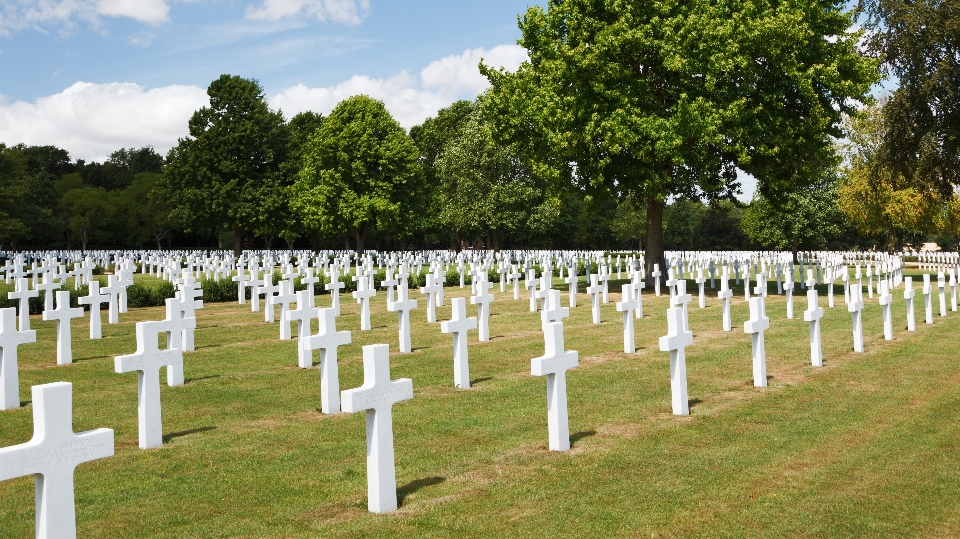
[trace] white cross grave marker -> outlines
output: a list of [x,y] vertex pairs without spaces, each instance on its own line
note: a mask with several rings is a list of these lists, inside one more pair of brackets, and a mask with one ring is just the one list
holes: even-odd
[[0,410],[20,408],[20,399],[18,369],[18,345],[36,342],[36,330],[21,331],[17,329],[17,317],[16,308],[0,308]]
[[361,331],[366,331],[371,330],[371,310],[370,306],[372,298],[376,295],[376,289],[369,285],[369,280],[365,277],[361,277],[358,281],[358,290],[352,293],[352,297],[357,300],[361,307],[360,318]]
[[441,322],[441,333],[451,333],[453,337],[454,357],[454,381],[455,387],[466,389],[470,388],[467,336],[468,330],[477,328],[478,324],[477,318],[466,318],[466,298],[452,298],[452,317],[450,321]]
[[823,367],[820,325],[820,320],[823,316],[823,310],[818,304],[818,292],[812,285],[807,288],[808,309],[804,311],[804,320],[810,323],[811,365],[815,367]]
[[592,309],[592,322],[595,324],[601,324],[600,313],[600,294],[603,290],[603,286],[599,284],[599,276],[596,274],[590,274],[589,276],[591,285],[586,290],[587,293],[591,295]]
[[733,293],[729,286],[729,275],[725,268],[724,271],[720,278],[721,287],[718,296],[722,302],[722,315],[723,331],[732,331],[731,308],[731,300]]
[[562,321],[548,324],[544,333],[545,345],[545,355],[531,359],[531,374],[535,376],[546,376],[547,386],[548,428],[549,449],[556,451],[565,451],[570,449],[569,425],[568,420],[566,385],[566,371],[578,365],[578,352],[564,350],[564,337]]
[[854,348],[854,352],[863,352],[862,312],[864,305],[862,299],[862,289],[860,286],[850,287],[850,301],[847,306],[852,316],[852,325]]
[[311,352],[309,363],[305,368],[312,366],[312,350],[320,350],[321,390],[321,412],[325,414],[333,414],[341,412],[338,370],[338,347],[352,342],[352,335],[350,331],[336,331],[336,313],[333,307],[318,309],[319,321],[318,334],[309,336],[305,347]]
[[342,391],[343,410],[349,413],[366,411],[368,507],[370,512],[379,513],[393,512],[398,506],[397,499],[392,419],[392,407],[395,403],[413,398],[413,382],[409,379],[390,380],[390,361],[388,344],[363,346],[364,383],[360,388]]
[[0,481],[31,475],[35,477],[36,506],[35,513],[36,522],[35,529],[37,539],[76,539],[76,516],[74,482],[74,472],[77,464],[114,456],[114,430],[104,428],[78,433],[73,433],[72,420],[72,384],[63,382],[32,386],[34,433],[30,442],[0,449]]
[[932,288],[930,282],[930,274],[923,274],[923,285],[921,291],[924,295],[925,315],[925,324],[932,324],[933,320],[932,297],[931,298]]
[[916,331],[914,305],[915,291],[912,287],[912,277],[908,276],[905,279],[905,286],[903,296],[906,302],[907,331]]
[[183,365],[183,351],[178,348],[159,349],[158,343],[159,335],[169,331],[167,322],[148,321],[136,323],[137,349],[134,354],[115,356],[115,372],[122,373],[136,371],[138,375],[138,409],[139,447],[145,449],[162,446],[162,427],[160,397],[159,370],[162,366]]
[[884,340],[893,340],[891,305],[892,301],[892,296],[889,292],[889,283],[885,280],[879,280],[878,285],[880,290],[879,297],[879,303],[882,308],[882,313],[884,329]]
[[441,291],[443,287],[435,282],[434,276],[431,272],[426,275],[426,286],[420,288],[420,293],[427,295],[427,319],[428,323],[432,323],[436,322],[436,300],[437,294]]
[[17,279],[16,282],[18,285],[15,291],[8,292],[8,299],[15,300],[19,300],[19,306],[18,310],[19,316],[19,327],[20,331],[30,331],[29,314],[29,300],[30,298],[39,296],[39,291],[34,289],[29,289],[29,282],[27,278],[23,277]]
[[90,317],[90,326],[89,339],[98,339],[102,338],[102,322],[100,305],[110,301],[110,295],[100,293],[100,284],[98,280],[93,280],[88,285],[88,295],[83,297],[78,298],[78,303],[82,305],[89,305]]
[[672,411],[674,415],[689,415],[689,404],[685,360],[685,348],[693,343],[693,333],[684,329],[687,324],[683,319],[684,315],[682,308],[676,307],[667,308],[668,335],[659,338],[660,351],[670,351],[670,371],[672,402]]
[[490,303],[494,301],[494,296],[489,293],[493,285],[484,278],[477,282],[477,295],[471,297],[471,304],[478,304],[478,327],[479,341],[485,342],[490,340],[489,331]]
[[58,365],[64,365],[72,363],[72,337],[70,319],[82,317],[84,313],[82,308],[70,308],[70,295],[69,291],[57,291],[56,296],[57,309],[43,312],[42,317],[43,321],[55,321],[57,333],[57,361]]
[[398,288],[398,301],[394,302],[388,306],[388,312],[398,312],[399,326],[399,351],[402,353],[411,353],[410,326],[410,310],[417,308],[418,301],[409,299],[408,294],[408,290],[405,284],[405,279],[401,279],[401,284]]
[[754,387],[767,387],[766,364],[764,336],[764,331],[770,328],[769,319],[765,315],[764,302],[764,298],[761,294],[749,300],[750,315],[750,319],[744,323],[744,332],[752,335],[752,354]]
[[629,284],[622,286],[621,301],[616,303],[616,309],[623,313],[623,334],[624,353],[634,353],[636,350],[634,331],[634,322],[633,311],[636,307],[636,302],[633,298],[631,292],[633,287]]

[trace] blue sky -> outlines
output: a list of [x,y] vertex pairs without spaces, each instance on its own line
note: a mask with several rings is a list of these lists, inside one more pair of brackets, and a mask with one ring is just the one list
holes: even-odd
[[184,135],[189,114],[204,103],[206,86],[224,72],[260,80],[270,103],[289,115],[306,109],[328,112],[336,102],[354,93],[367,93],[383,100],[401,123],[409,128],[458,98],[472,98],[486,86],[475,67],[480,58],[513,69],[526,55],[517,45],[517,17],[530,3],[524,0],[504,0],[484,2],[341,0],[6,0],[0,4],[0,140],[7,143],[58,144],[76,157],[99,160],[121,146],[153,145],[163,152]]
[[[481,57],[489,64],[513,69],[527,57],[518,45],[517,18],[533,0],[499,0],[482,2],[379,0],[0,0],[0,143],[54,144],[69,151],[74,159],[103,160],[115,149],[151,145],[163,154],[186,134],[188,116],[206,103],[205,87],[224,72],[260,80],[269,103],[289,116],[306,109],[327,113],[342,99],[362,92],[381,100],[404,127],[410,128],[457,99],[474,97],[488,86],[476,67]],[[753,194],[755,180],[741,176],[745,200]]]

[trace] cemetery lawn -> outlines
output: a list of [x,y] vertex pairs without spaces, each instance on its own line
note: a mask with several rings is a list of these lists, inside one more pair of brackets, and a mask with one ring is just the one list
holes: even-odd
[[[414,398],[393,407],[399,511],[384,516],[367,512],[364,414],[320,414],[319,369],[298,369],[295,341],[280,341],[278,326],[237,303],[210,303],[197,313],[196,352],[185,354],[186,385],[161,389],[165,446],[145,451],[137,447],[137,374],[114,374],[112,357],[135,351],[134,322],[163,319],[163,308],[130,309],[118,325],[103,324],[104,340],[87,340],[87,319],[73,321],[75,364],[56,367],[54,324],[32,317],[38,343],[19,347],[22,409],[0,412],[0,447],[29,441],[33,431],[30,386],[58,381],[73,382],[75,432],[103,427],[116,429],[116,456],[77,467],[76,496],[79,537],[95,538],[346,537],[960,537],[960,313],[941,318],[934,297],[935,324],[923,324],[923,295],[917,290],[917,332],[906,333],[902,287],[893,292],[894,341],[883,341],[880,305],[864,293],[864,354],[852,353],[851,321],[838,281],[836,307],[827,309],[824,286],[821,291],[824,368],[810,367],[805,292],[797,285],[794,320],[785,319],[785,300],[769,283],[767,349],[769,388],[752,387],[749,336],[742,333],[748,310],[740,287],[734,288],[732,333],[723,333],[717,292],[709,289],[708,308],[697,309],[696,284],[688,280],[693,346],[687,349],[691,417],[671,415],[668,353],[658,351],[658,337],[665,334],[667,299],[644,290],[645,319],[636,321],[637,354],[622,354],[622,317],[615,309],[621,283],[611,281],[610,305],[603,305],[601,326],[590,323],[590,296],[582,293],[565,324],[566,348],[579,351],[580,365],[567,373],[572,449],[564,454],[548,451],[545,378],[530,376],[530,359],[544,353],[539,314],[530,313],[525,289],[517,302],[495,284],[490,323],[492,342],[477,343],[475,330],[469,334],[472,390],[452,388],[452,338],[426,322],[425,298],[412,313],[412,354],[398,354],[397,315],[386,312],[383,291],[373,299],[373,331],[360,332],[358,304],[344,295],[338,328],[353,331],[353,343],[339,350],[341,390],[362,385],[361,345],[389,343],[393,378],[413,378]],[[34,479],[23,478],[0,483],[0,537],[34,536]],[[450,286],[437,320],[450,319],[450,298],[470,291]],[[328,307],[330,295],[320,295],[317,304]]]

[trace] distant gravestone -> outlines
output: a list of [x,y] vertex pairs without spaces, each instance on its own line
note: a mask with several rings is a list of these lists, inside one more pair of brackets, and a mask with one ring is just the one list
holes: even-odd
[[811,365],[815,367],[823,367],[820,325],[820,320],[823,316],[823,310],[818,304],[818,292],[812,285],[807,289],[808,307],[804,312],[804,320],[810,324]]
[[481,279],[476,283],[477,291],[477,295],[471,297],[471,304],[476,304],[478,307],[478,327],[479,341],[485,342],[490,340],[489,331],[490,303],[494,301],[494,296],[489,293],[493,285],[485,279]]
[[570,308],[576,308],[576,298],[579,279],[577,273],[577,269],[575,264],[569,266],[567,273],[568,274],[564,281],[568,286],[568,290],[569,300],[568,304]]
[[477,328],[478,323],[477,318],[466,318],[466,303],[465,298],[452,298],[452,317],[450,321],[441,322],[441,333],[449,333],[453,335],[454,360],[454,385],[459,388],[466,389],[470,388],[467,336],[468,330]]
[[592,322],[595,324],[601,324],[600,311],[600,294],[604,288],[599,283],[599,276],[596,274],[590,274],[589,276],[590,282],[590,286],[586,289],[587,293],[591,295],[592,317]]
[[300,368],[312,368],[312,355],[311,351],[307,346],[311,331],[311,321],[319,316],[318,310],[314,305],[312,300],[313,296],[309,290],[301,290],[296,293],[297,299],[297,308],[289,310],[289,320],[297,322],[298,358],[298,364]]
[[18,309],[19,317],[19,327],[20,331],[30,331],[29,306],[29,299],[35,297],[39,297],[39,291],[30,289],[28,279],[23,277],[16,279],[17,286],[15,291],[8,292],[8,299],[13,300],[19,300],[19,305]]
[[722,303],[722,322],[724,331],[732,331],[731,308],[731,300],[733,293],[729,286],[729,276],[725,269],[720,278],[721,287],[718,295]]
[[943,272],[939,272],[937,281],[938,293],[938,301],[940,316],[942,317],[946,317],[947,313],[946,296],[945,285],[946,287],[945,276]]
[[250,280],[242,266],[239,265],[236,276],[232,277],[232,281],[238,283],[238,303],[241,305],[245,304],[245,289]]
[[880,288],[879,303],[882,308],[882,314],[884,330],[884,340],[893,340],[892,319],[891,306],[892,300],[892,296],[889,292],[889,284],[886,280],[882,280],[878,282],[879,290]]
[[923,285],[920,291],[924,294],[925,317],[925,324],[933,324],[932,289],[930,282],[930,274],[923,274]]
[[862,311],[864,306],[862,298],[862,288],[858,286],[850,288],[850,301],[847,305],[848,309],[852,316],[853,346],[854,352],[864,352],[863,344]]
[[385,344],[363,346],[364,383],[360,388],[342,391],[343,410],[349,413],[366,411],[368,510],[375,513],[392,512],[398,508],[393,435],[392,407],[395,403],[413,398],[413,382],[409,379],[390,380],[389,347]]
[[371,320],[371,300],[376,294],[375,288],[369,285],[370,280],[365,277],[361,277],[358,281],[358,289],[352,293],[352,297],[360,304],[360,315],[361,331],[368,331],[372,329]]
[[689,415],[689,404],[685,360],[685,348],[693,343],[692,332],[685,329],[686,323],[683,319],[683,309],[676,307],[667,308],[668,335],[659,338],[660,351],[670,351],[670,371],[672,402],[672,411],[674,415]]
[[420,293],[427,295],[427,319],[428,323],[436,323],[436,309],[437,305],[436,300],[437,294],[441,292],[443,287],[435,282],[434,274],[428,273],[426,276],[426,286],[420,288]]
[[103,429],[74,433],[72,425],[72,384],[65,382],[32,386],[34,430],[33,438],[27,443],[0,449],[0,481],[33,475],[36,483],[36,537],[47,539],[76,539],[76,516],[74,482],[74,472],[77,464],[114,456],[114,433],[112,429]]
[[17,315],[14,307],[0,309],[0,410],[20,408],[20,400],[18,366],[18,347],[23,344],[36,342],[36,330],[21,331],[17,330]]
[[58,365],[64,365],[72,363],[72,337],[70,320],[74,318],[78,318],[83,316],[83,308],[70,308],[70,293],[67,291],[58,291],[56,295],[57,304],[57,308],[53,310],[43,312],[42,317],[44,321],[55,321],[57,334],[57,361]]
[[548,428],[549,449],[556,451],[565,451],[570,449],[570,444],[566,386],[566,371],[578,365],[578,352],[564,350],[564,344],[563,323],[555,322],[547,325],[544,335],[545,341],[545,355],[531,359],[531,374],[535,376],[546,376],[547,386]]
[[408,289],[403,278],[401,284],[398,288],[398,301],[394,302],[388,306],[388,312],[398,312],[398,317],[399,351],[402,353],[410,353],[412,350],[411,345],[410,310],[417,308],[418,302],[408,298]]
[[623,324],[623,337],[624,353],[634,353],[636,349],[634,330],[634,322],[633,311],[636,306],[636,302],[632,296],[632,285],[622,285],[621,301],[615,304],[617,311],[622,312]]
[[352,342],[352,335],[350,331],[336,331],[336,312],[332,307],[319,309],[319,322],[318,333],[307,338],[306,348],[311,351],[309,363],[306,368],[312,367],[312,350],[320,350],[321,392],[321,412],[325,414],[332,414],[339,413],[341,408],[340,401],[338,355],[338,347]]
[[82,305],[89,305],[90,317],[90,328],[89,335],[90,339],[98,339],[102,338],[102,322],[100,305],[110,301],[110,295],[100,293],[100,284],[98,280],[94,280],[88,284],[88,295],[83,297],[78,298],[78,303]]
[[912,277],[908,276],[904,280],[905,286],[903,294],[906,304],[907,330],[912,331],[916,330],[914,305],[915,291],[912,287]]

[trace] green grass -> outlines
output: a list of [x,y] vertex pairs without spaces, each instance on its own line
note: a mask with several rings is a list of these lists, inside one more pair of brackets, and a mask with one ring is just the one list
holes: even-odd
[[[162,308],[131,309],[117,325],[104,325],[102,341],[86,340],[86,322],[74,320],[74,365],[56,367],[53,325],[32,317],[39,343],[20,347],[21,399],[30,400],[29,386],[63,380],[74,383],[74,429],[114,428],[117,456],[79,466],[75,478],[80,537],[587,537],[944,537],[960,535],[960,363],[957,358],[958,312],[924,325],[921,294],[917,298],[918,331],[907,334],[901,288],[894,293],[895,340],[883,341],[879,304],[864,297],[865,354],[853,354],[850,319],[838,284],[837,307],[828,310],[822,291],[824,368],[810,368],[805,293],[797,288],[794,320],[786,320],[784,296],[770,295],[767,311],[772,323],[766,337],[770,388],[752,387],[749,338],[741,329],[749,311],[739,288],[735,288],[732,333],[722,333],[719,303],[711,290],[707,309],[697,309],[695,283],[688,283],[694,344],[687,352],[691,417],[671,416],[668,354],[659,351],[657,338],[665,333],[667,299],[644,290],[645,319],[636,322],[638,353],[622,354],[622,320],[614,307],[620,284],[611,282],[611,304],[603,306],[602,325],[590,323],[589,295],[581,294],[565,326],[567,348],[579,351],[581,366],[567,373],[572,451],[558,454],[547,450],[545,380],[530,375],[530,359],[544,352],[539,316],[529,312],[525,289],[518,302],[495,286],[490,343],[470,343],[472,390],[452,388],[452,338],[425,322],[424,298],[413,314],[413,354],[397,354],[396,314],[386,312],[383,292],[374,299],[373,331],[360,332],[357,304],[344,297],[338,327],[353,330],[353,344],[339,349],[341,389],[362,384],[361,345],[390,343],[392,378],[412,377],[415,397],[394,407],[397,477],[401,508],[395,514],[373,515],[366,511],[364,414],[319,414],[319,371],[297,369],[295,341],[278,341],[278,326],[234,303],[209,304],[198,313],[197,352],[185,355],[186,386],[161,389],[166,445],[146,452],[137,447],[136,374],[114,374],[112,357],[135,350],[134,322],[162,318]],[[34,531],[33,477],[0,482],[0,536],[31,537]],[[32,407],[0,413],[0,447],[28,441],[32,433]],[[450,318],[449,298],[437,319]],[[447,287],[447,298],[470,291]]]

